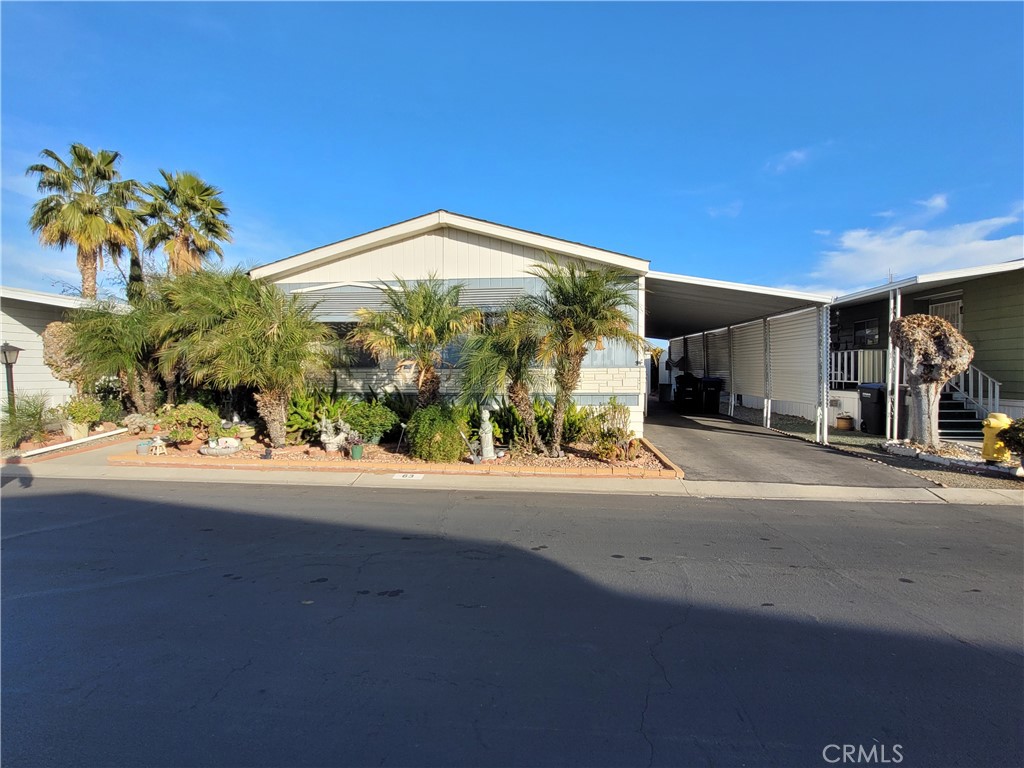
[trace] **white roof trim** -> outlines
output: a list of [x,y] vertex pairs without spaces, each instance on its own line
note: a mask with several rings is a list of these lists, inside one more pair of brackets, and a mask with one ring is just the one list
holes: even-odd
[[925,274],[911,277],[837,297],[834,304],[845,304],[860,301],[864,299],[887,295],[892,290],[939,283],[945,283],[1002,273],[1017,270],[1024,269],[1024,259],[1007,262]]
[[731,282],[653,271],[647,273],[648,279],[674,282],[777,297],[799,300],[804,300],[809,303],[826,304],[831,303],[832,297],[828,295],[789,290],[757,285]]
[[440,210],[425,215],[327,245],[252,269],[249,274],[255,279],[270,278],[280,279],[289,275],[357,254],[362,251],[449,226],[489,237],[515,242],[558,255],[568,256],[618,267],[642,274],[647,272],[650,261],[629,256],[457,214]]
[[0,299],[13,300],[64,308],[80,308],[89,304],[92,301],[81,297],[68,296],[31,290],[0,286]]

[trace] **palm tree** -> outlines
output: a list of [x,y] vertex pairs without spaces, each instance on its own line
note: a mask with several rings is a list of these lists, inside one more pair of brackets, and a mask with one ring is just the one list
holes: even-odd
[[356,315],[360,322],[350,333],[349,339],[371,353],[377,361],[396,360],[396,367],[411,365],[417,377],[418,405],[424,407],[440,400],[440,378],[437,370],[443,363],[443,351],[460,337],[474,329],[480,322],[481,314],[477,308],[458,306],[463,284],[447,284],[431,275],[428,279],[412,284],[396,277],[398,287],[382,286],[385,308],[380,310],[358,309]]
[[82,296],[92,299],[96,298],[97,270],[102,269],[104,254],[108,255],[116,262],[125,249],[134,257],[138,256],[137,236],[139,224],[134,208],[139,201],[137,181],[122,180],[116,167],[121,153],[102,149],[95,153],[84,145],[76,143],[70,146],[69,159],[65,160],[50,149],[44,149],[40,155],[53,164],[36,163],[27,169],[26,175],[38,174],[37,190],[44,195],[33,207],[29,222],[32,231],[38,233],[41,244],[63,248],[73,245],[77,250],[77,265],[82,277]]
[[101,303],[72,312],[70,319],[70,338],[67,352],[79,362],[82,381],[89,383],[108,377],[116,377],[129,397],[132,406],[138,413],[148,413],[155,410],[160,389],[160,381],[157,369],[156,350],[151,331],[157,309],[150,303],[138,304],[127,310],[122,306],[112,303]]
[[231,242],[231,228],[225,220],[229,210],[221,198],[221,190],[205,182],[195,174],[187,172],[170,173],[160,169],[165,184],[152,184],[145,188],[150,197],[141,208],[140,216],[147,225],[142,233],[143,244],[149,252],[163,245],[168,261],[168,272],[173,275],[180,275],[201,269],[204,262],[215,256],[224,258],[220,242]]
[[532,404],[531,390],[536,378],[535,373],[540,341],[536,319],[530,309],[530,303],[520,300],[507,306],[499,319],[469,337],[463,347],[459,364],[462,374],[463,400],[479,399],[488,400],[504,391],[526,428],[531,447],[543,452],[545,447],[539,434]]
[[247,387],[253,390],[258,412],[265,422],[272,446],[284,447],[287,409],[292,392],[303,385],[306,376],[323,371],[328,367],[334,333],[330,328],[314,319],[312,309],[301,304],[299,297],[286,295],[273,284],[252,280],[238,269],[227,272],[201,271],[184,275],[167,282],[162,291],[170,310],[160,331],[174,340],[160,354],[162,365],[179,365],[193,384],[206,384],[221,388]]
[[552,420],[553,434],[549,450],[552,457],[561,456],[561,443],[565,412],[579,383],[583,361],[592,343],[597,350],[604,349],[604,338],[621,340],[639,351],[646,347],[646,342],[634,332],[630,309],[637,310],[635,276],[614,268],[590,269],[574,261],[564,265],[555,261],[552,265],[539,265],[530,271],[544,282],[545,294],[530,298],[534,314],[541,327],[539,346],[539,359],[543,365],[553,366],[556,391]]

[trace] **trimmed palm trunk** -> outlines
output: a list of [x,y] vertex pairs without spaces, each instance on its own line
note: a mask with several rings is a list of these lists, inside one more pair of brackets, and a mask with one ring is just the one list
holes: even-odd
[[550,455],[555,458],[561,457],[562,453],[561,444],[565,415],[574,392],[578,385],[581,374],[582,363],[586,353],[577,352],[569,355],[557,365],[555,373],[556,391],[552,419],[552,440],[550,448]]
[[524,382],[513,382],[508,385],[507,392],[509,399],[526,428],[528,438],[533,449],[542,453],[547,450],[539,434],[529,389]]
[[432,366],[424,366],[419,377],[417,399],[418,407],[423,408],[439,402],[441,383],[440,377],[436,369]]
[[82,278],[82,296],[87,299],[95,299],[97,295],[97,279],[98,261],[96,252],[80,248],[77,251],[77,265],[80,271]]
[[931,315],[909,315],[893,321],[890,328],[890,338],[898,350],[906,366],[907,378],[911,396],[911,410],[909,416],[909,438],[912,442],[931,448],[938,448],[940,444],[938,421],[941,390],[948,381],[968,369],[974,354],[973,348],[960,333],[947,320]]
[[277,448],[283,448],[286,444],[286,431],[287,409],[290,393],[276,390],[255,393],[254,397],[257,405],[257,411],[265,422],[272,447]]

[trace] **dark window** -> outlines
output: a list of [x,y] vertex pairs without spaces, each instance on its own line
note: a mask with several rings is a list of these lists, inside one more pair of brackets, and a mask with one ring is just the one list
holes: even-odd
[[330,323],[331,327],[334,329],[342,343],[345,354],[348,360],[348,368],[374,368],[378,367],[378,363],[372,355],[361,347],[347,342],[346,338],[349,332],[355,327],[356,323]]
[[879,340],[879,323],[877,318],[854,322],[854,344],[855,348],[873,347],[878,346]]

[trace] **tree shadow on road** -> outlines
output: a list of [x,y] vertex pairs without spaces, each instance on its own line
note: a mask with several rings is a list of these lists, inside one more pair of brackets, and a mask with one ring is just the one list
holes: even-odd
[[[410,494],[408,515],[371,526],[342,522],[349,500],[339,494],[336,523],[304,510],[299,488],[281,514],[251,513],[240,490],[237,503],[222,508],[154,500],[145,504],[106,494],[38,494],[5,498],[3,559],[4,765],[468,765],[780,765],[826,765],[821,752],[828,744],[900,745],[904,765],[1021,765],[1022,686],[1020,649],[993,648],[781,616],[771,604],[729,608],[678,599],[654,599],[609,588],[559,564],[544,544],[531,551],[488,540],[438,535],[414,509],[447,495]],[[650,567],[631,554],[612,553],[623,569]]]

